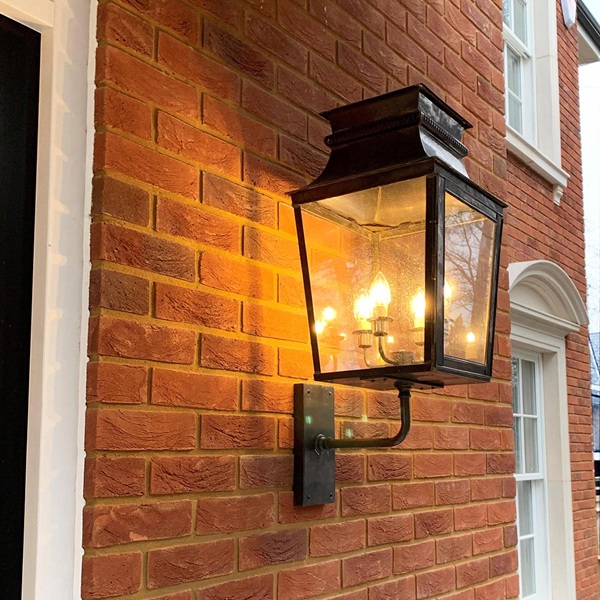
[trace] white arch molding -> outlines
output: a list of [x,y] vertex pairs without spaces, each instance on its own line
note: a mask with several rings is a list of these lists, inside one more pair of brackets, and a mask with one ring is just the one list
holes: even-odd
[[579,331],[580,327],[588,323],[587,313],[579,292],[571,279],[561,267],[549,261],[539,260],[512,264],[508,267],[511,323],[511,340],[514,348],[541,354],[542,362],[545,440],[549,441],[546,445],[548,518],[550,569],[550,588],[552,592],[552,600],[576,600],[576,595],[569,429],[567,373],[565,338],[568,334]]

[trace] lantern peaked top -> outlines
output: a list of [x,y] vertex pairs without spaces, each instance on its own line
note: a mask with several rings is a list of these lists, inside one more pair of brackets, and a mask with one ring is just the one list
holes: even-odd
[[[330,158],[324,170],[317,179],[307,186],[291,193],[295,204],[312,201],[331,195],[330,186],[334,184],[336,193],[347,191],[340,184],[343,179],[371,175],[380,177],[387,172],[391,179],[395,179],[393,174],[399,166],[418,165],[423,162],[437,159],[463,176],[469,178],[462,160],[468,153],[468,149],[462,142],[463,131],[473,126],[424,84],[419,84],[323,112],[322,116],[329,121],[332,133],[323,140],[331,149]],[[370,186],[365,178],[365,188]]]

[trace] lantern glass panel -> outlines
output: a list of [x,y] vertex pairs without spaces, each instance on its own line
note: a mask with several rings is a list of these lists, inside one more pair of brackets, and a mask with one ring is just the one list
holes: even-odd
[[314,321],[312,335],[316,336],[321,373],[335,372],[404,364],[415,364],[424,362],[425,273],[426,177],[420,177],[301,205],[302,223],[305,238],[306,260],[309,271]]
[[445,243],[444,318],[444,354],[485,365],[489,326],[495,230],[495,223],[484,215],[464,203],[452,194],[445,192]]

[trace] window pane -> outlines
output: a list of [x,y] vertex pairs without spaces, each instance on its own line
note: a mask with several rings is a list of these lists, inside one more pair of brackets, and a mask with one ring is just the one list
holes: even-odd
[[527,44],[527,17],[526,4],[521,0],[514,0],[513,8],[514,12],[513,19],[514,17],[513,30],[517,37],[525,44]]
[[503,14],[503,20],[506,25],[510,27],[511,23],[510,24],[511,10],[511,1],[509,0],[503,0],[503,6],[502,10]]
[[537,415],[537,408],[535,382],[535,363],[525,360],[521,360],[521,367],[522,391],[523,396],[522,401],[522,410],[523,414]]
[[507,81],[509,90],[520,99],[521,97],[521,71],[522,67],[521,62],[521,57],[514,52],[511,48],[507,46]]
[[516,357],[511,359],[512,373],[512,380],[513,402],[513,413],[521,413],[520,402],[519,379],[519,361]]
[[520,541],[519,548],[520,569],[522,592],[522,596],[524,599],[536,592],[535,571],[534,538],[528,538],[528,539]]
[[511,96],[509,96],[508,114],[509,120],[509,125],[515,130],[520,133],[523,133],[522,126],[522,108],[521,103],[516,100]]
[[525,473],[536,473],[539,471],[538,460],[538,450],[537,427],[537,419],[523,417],[524,437],[524,441]]
[[518,522],[518,533],[520,537],[531,535],[534,533],[533,524],[534,523],[532,505],[533,507],[532,496],[533,490],[531,481],[521,481],[517,483]]
[[521,417],[515,417],[514,424],[514,445],[516,468],[516,473],[523,473],[524,469],[523,468],[522,441],[522,421]]

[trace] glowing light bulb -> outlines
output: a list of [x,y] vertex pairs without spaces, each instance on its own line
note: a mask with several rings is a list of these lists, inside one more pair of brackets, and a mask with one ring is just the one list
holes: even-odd
[[445,283],[443,288],[444,306],[445,308],[449,308],[448,307],[452,301],[453,290],[450,284],[449,283]]
[[412,309],[414,316],[414,328],[419,329],[424,327],[425,311],[426,306],[425,303],[425,296],[423,292],[419,291],[412,301]]
[[356,300],[354,306],[354,316],[358,323],[358,330],[364,330],[371,329],[370,319],[371,319],[373,315],[374,304],[370,295],[366,293],[362,293]]
[[394,336],[391,336],[391,335],[387,337],[387,343],[389,344],[393,344],[395,340],[394,341]]
[[388,307],[391,301],[391,293],[389,283],[381,271],[376,276],[370,288],[370,296],[373,302],[374,307],[373,312],[375,317],[387,317]]
[[315,323],[315,328],[316,332],[318,335],[322,334],[325,328],[326,322],[321,320],[317,320]]
[[468,360],[476,360],[478,356],[478,349],[475,343],[476,341],[476,337],[474,333],[470,331],[466,336],[466,341],[465,358]]
[[335,309],[330,306],[324,308],[322,315],[322,319],[327,322],[335,319],[337,315],[337,313]]

